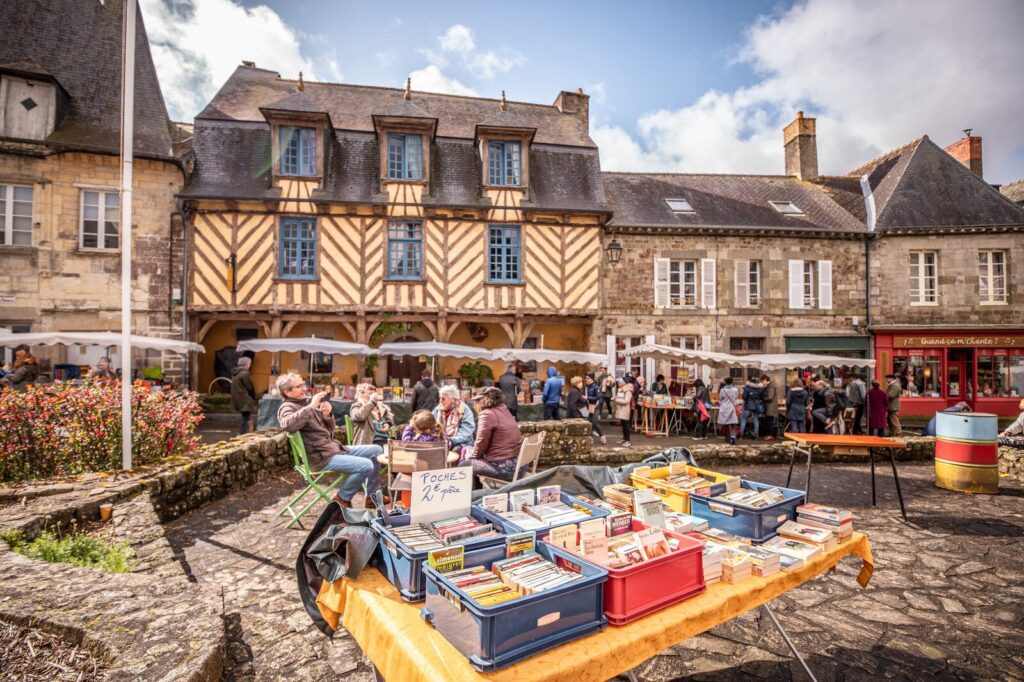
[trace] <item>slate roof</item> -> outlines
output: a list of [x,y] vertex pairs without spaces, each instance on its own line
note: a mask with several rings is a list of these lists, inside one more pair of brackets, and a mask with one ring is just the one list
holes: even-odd
[[[120,144],[120,106],[122,1],[42,0],[5,0],[0,23],[0,64],[12,65],[12,71],[24,70],[15,67],[35,64],[59,83],[70,97],[68,109],[46,142],[65,148],[118,152]],[[136,39],[135,155],[171,158],[172,144],[168,117],[149,49],[146,31],[139,10]]]
[[875,205],[877,231],[922,228],[1006,227],[1024,227],[1024,210],[983,180],[929,139],[924,136],[887,153],[849,173],[850,178],[867,174]]
[[[297,80],[282,79],[277,72],[240,65],[197,118],[248,121],[264,120],[258,109],[296,91]],[[336,128],[355,131],[373,132],[372,116],[395,110],[404,102],[404,89],[305,81],[305,94],[320,105],[330,116]],[[416,83],[412,83],[412,103],[431,117],[439,119],[437,136],[473,139],[475,128],[481,122],[496,118],[500,111],[499,100],[419,92],[415,90]],[[555,106],[508,101],[508,109],[522,125],[537,129],[536,143],[597,147],[589,135],[588,126],[582,117],[561,113]]]
[[[788,176],[645,173],[603,173],[605,195],[613,215],[611,225],[622,227],[640,227],[669,232],[689,228],[715,228],[724,231],[792,231],[852,235],[866,233],[865,226],[846,211],[819,186]],[[770,205],[768,201],[793,201],[805,214],[800,216],[783,215]],[[693,209],[693,213],[672,212],[664,199],[685,199]]]
[[[400,89],[305,82],[303,92],[296,92],[297,81],[282,80],[275,72],[240,66],[195,121],[195,171],[181,195],[186,198],[270,198],[277,195],[272,189],[270,128],[260,110],[285,109],[327,112],[335,129],[327,144],[323,187],[313,193],[313,200],[349,203],[385,203],[388,198],[379,191],[380,167],[379,141],[374,129],[374,116],[400,116],[437,119],[437,134],[430,142],[429,194],[423,197],[424,204],[487,208],[491,201],[482,196],[482,165],[474,140],[477,124],[499,121],[538,129],[529,151],[529,202],[524,205],[535,210],[606,212],[597,148],[589,138],[583,116],[561,113],[555,106],[508,103],[509,111],[501,112],[499,101],[413,92],[409,101]],[[541,130],[548,143],[541,142]]]

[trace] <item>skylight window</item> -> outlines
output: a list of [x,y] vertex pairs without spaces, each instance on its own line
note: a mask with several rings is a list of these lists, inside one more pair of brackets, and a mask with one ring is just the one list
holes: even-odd
[[673,212],[680,213],[691,213],[695,212],[691,205],[684,199],[665,199],[666,203]]
[[792,202],[790,201],[769,201],[770,205],[783,215],[804,215],[804,211]]

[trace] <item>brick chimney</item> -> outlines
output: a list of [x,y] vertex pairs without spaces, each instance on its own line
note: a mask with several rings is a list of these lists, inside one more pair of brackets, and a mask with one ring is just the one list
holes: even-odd
[[561,91],[553,104],[562,114],[572,114],[581,117],[584,123],[589,127],[589,95],[585,94],[582,88],[577,88],[575,92]]
[[958,161],[968,168],[980,178],[983,178],[982,151],[982,137],[971,136],[972,129],[964,129],[965,136],[952,144],[946,147],[945,151]]
[[818,169],[816,143],[816,118],[805,118],[802,111],[798,111],[796,119],[784,128],[785,173],[806,181],[814,181],[818,179]]

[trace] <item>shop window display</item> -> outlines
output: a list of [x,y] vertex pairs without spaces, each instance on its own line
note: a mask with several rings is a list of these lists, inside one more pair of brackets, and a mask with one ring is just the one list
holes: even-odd
[[941,358],[934,356],[897,356],[893,358],[894,373],[899,377],[902,384],[904,395],[915,397],[941,397],[940,381],[941,377]]

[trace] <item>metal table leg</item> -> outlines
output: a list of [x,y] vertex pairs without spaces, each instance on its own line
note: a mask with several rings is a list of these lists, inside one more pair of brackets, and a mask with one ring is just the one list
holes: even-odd
[[792,448],[787,478],[786,487],[789,488],[795,461],[795,456],[797,452],[802,452],[797,444]]
[[896,466],[894,452],[892,448],[888,448],[892,468],[899,502],[902,516],[905,522],[909,522],[906,513]]
[[808,447],[807,454],[807,468],[806,477],[805,498],[805,502],[810,502],[811,469],[812,463],[812,455],[814,447],[813,445]]
[[776,628],[779,632],[793,656],[797,659],[812,682],[817,682],[816,678],[798,651],[785,630],[767,603],[762,606],[763,611],[767,614]]
[[628,670],[625,674],[627,678],[630,682],[638,682],[637,678],[633,670]]
[[872,503],[872,507],[877,506],[876,501],[876,490],[874,449],[869,448],[868,451],[871,469],[871,481]]

